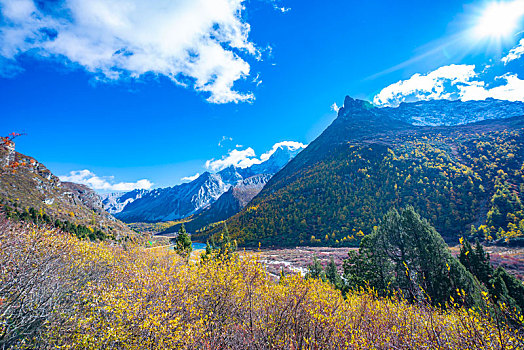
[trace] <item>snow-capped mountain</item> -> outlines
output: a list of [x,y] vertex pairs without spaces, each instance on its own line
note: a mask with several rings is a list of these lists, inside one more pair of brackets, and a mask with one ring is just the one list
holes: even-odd
[[102,194],[100,195],[104,209],[111,214],[115,214],[121,212],[126,205],[142,197],[148,190],[138,189],[133,191],[125,192],[118,192]]
[[464,101],[438,100],[422,101],[410,103],[402,103],[397,107],[390,107],[378,108],[378,111],[387,113],[389,117],[406,122],[413,125],[422,126],[449,126],[465,124],[486,120],[507,118],[511,117],[524,115],[524,103],[519,101],[514,102],[489,98],[482,101]]
[[[202,210],[187,222],[185,224],[186,229],[190,232],[194,232],[214,223],[225,220],[238,213],[262,190],[265,185],[271,178],[272,174],[259,174],[240,181],[236,185],[232,186],[213,203]],[[179,231],[180,225],[175,225],[168,228],[164,233],[172,233]]]
[[[233,186],[240,184],[247,179],[256,175],[264,174],[270,176],[278,171],[304,148],[300,146],[283,144],[277,147],[267,160],[261,163],[245,168],[230,166],[216,173],[205,172],[193,181],[172,187],[149,190],[137,190],[121,194],[112,194],[104,196],[103,201],[105,209],[121,220],[127,222],[152,222],[174,220],[184,218],[199,212],[213,203]],[[262,181],[254,178],[248,181]]]
[[255,164],[247,168],[238,170],[244,179],[259,174],[273,174],[277,172],[281,169],[292,159],[304,148],[301,144],[294,144],[282,144],[278,145],[278,146],[267,160],[259,164]]

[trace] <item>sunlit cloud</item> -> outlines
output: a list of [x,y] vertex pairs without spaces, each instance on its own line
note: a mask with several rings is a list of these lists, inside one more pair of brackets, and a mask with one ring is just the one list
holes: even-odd
[[241,150],[234,149],[229,151],[228,154],[217,160],[213,159],[206,161],[205,166],[208,169],[212,171],[218,171],[226,168],[232,166],[243,168],[249,167],[251,165],[260,163],[260,160],[254,157],[256,156],[254,149],[248,147],[247,149]]
[[129,191],[137,189],[149,189],[154,185],[148,179],[142,179],[135,182],[122,182],[114,183],[114,176],[100,177],[85,168],[84,170],[71,171],[68,175],[59,176],[61,181],[72,182],[85,185],[95,190],[110,191]]
[[415,74],[407,80],[402,80],[388,86],[381,90],[373,99],[373,103],[378,106],[397,106],[403,102],[412,102],[426,100],[446,99],[451,100],[458,99],[463,101],[472,100],[483,100],[487,98],[493,98],[502,100],[517,101],[524,101],[524,80],[519,79],[516,74],[509,73],[499,76],[488,82],[481,79],[481,74],[476,72],[474,65],[451,65],[441,67],[425,75],[419,74]]
[[508,62],[516,60],[521,58],[524,54],[524,39],[521,39],[518,45],[511,49],[508,54],[501,59],[501,61],[505,64],[509,63]]
[[182,176],[181,181],[187,182],[190,182],[196,180],[200,175],[200,173],[197,173],[191,176],[183,177]]
[[307,145],[293,141],[285,141],[274,144],[270,150],[264,153],[258,158],[253,148],[249,147],[243,150],[234,149],[230,151],[220,159],[213,159],[206,161],[205,166],[209,171],[219,171],[228,167],[233,166],[241,168],[246,168],[256,164],[259,164],[267,160],[281,147],[285,147],[292,151],[300,150],[308,146]]
[[248,91],[239,91],[234,88],[235,83],[248,77],[250,73],[249,59],[259,60],[262,53],[249,38],[250,26],[244,19],[244,0],[181,0],[177,1],[155,0],[148,1],[128,0],[70,0],[58,1],[0,0],[1,21],[0,26],[0,72],[6,75],[13,74],[20,69],[18,61],[21,55],[30,55],[44,59],[53,59],[67,65],[73,64],[93,74],[99,81],[113,81],[139,78],[147,74],[167,77],[177,84],[205,93],[210,103],[247,102],[254,100],[254,95]]

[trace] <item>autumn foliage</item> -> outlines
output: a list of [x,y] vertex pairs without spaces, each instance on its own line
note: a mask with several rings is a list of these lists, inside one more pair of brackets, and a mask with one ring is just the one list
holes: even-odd
[[493,313],[464,308],[437,309],[424,304],[411,304],[397,297],[379,298],[373,291],[361,290],[348,293],[346,299],[328,283],[315,279],[305,279],[299,275],[284,276],[278,281],[271,280],[256,255],[242,254],[203,260],[193,257],[188,263],[171,251],[160,249],[146,249],[140,246],[120,246],[110,242],[91,242],[54,230],[18,224],[2,219],[0,225],[0,347],[80,349],[372,349],[458,349],[515,349],[524,347],[524,335],[518,330],[502,323]]

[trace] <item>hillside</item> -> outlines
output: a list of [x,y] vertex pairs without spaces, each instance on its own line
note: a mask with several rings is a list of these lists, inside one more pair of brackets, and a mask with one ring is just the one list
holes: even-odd
[[16,152],[14,143],[0,145],[0,197],[2,203],[3,211],[13,211],[22,214],[31,210],[35,217],[46,214],[53,223],[57,220],[62,222],[63,226],[80,225],[88,230],[95,229],[103,231],[105,235],[110,235],[116,237],[124,237],[132,233],[125,224],[116,219],[104,210],[99,196],[92,190],[84,185],[68,182],[62,182],[43,165],[33,158]]
[[[457,126],[416,126],[400,120],[398,112],[390,108],[376,108],[366,102],[347,97],[336,120],[314,141],[282,170],[273,177],[256,198],[240,213],[227,221],[231,235],[242,245],[276,245],[280,246],[303,245],[317,245],[350,246],[357,245],[362,236],[369,233],[389,208],[413,205],[418,212],[429,220],[445,238],[455,241],[458,236],[469,233],[472,224],[480,236],[490,239],[520,237],[524,231],[523,190],[523,137],[524,117],[489,120]],[[194,237],[203,240],[222,229],[218,226]],[[478,105],[467,104],[462,108],[475,107],[475,115],[479,115]],[[442,101],[444,115],[449,101]],[[418,106],[424,107],[425,102],[417,102]],[[445,125],[450,118],[441,118]]]

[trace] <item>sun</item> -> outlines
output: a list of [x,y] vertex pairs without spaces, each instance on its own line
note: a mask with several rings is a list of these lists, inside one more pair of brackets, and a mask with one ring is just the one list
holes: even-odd
[[482,12],[475,27],[475,33],[478,37],[485,38],[495,38],[500,39],[505,38],[513,34],[518,29],[519,23],[524,13],[524,0],[516,0],[512,1],[500,1],[490,3]]

